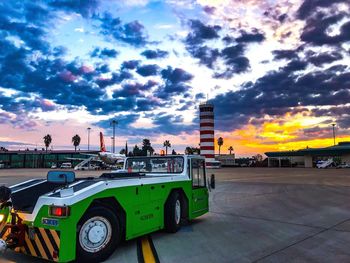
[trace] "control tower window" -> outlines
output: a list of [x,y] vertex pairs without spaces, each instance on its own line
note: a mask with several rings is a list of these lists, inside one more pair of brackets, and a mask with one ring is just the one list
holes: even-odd
[[211,107],[202,107],[201,109],[200,107],[200,112],[213,112],[213,108]]

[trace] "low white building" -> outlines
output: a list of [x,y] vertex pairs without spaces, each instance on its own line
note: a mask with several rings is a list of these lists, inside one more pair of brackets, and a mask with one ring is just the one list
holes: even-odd
[[340,142],[339,144],[334,146],[322,148],[310,148],[294,151],[268,152],[264,153],[268,158],[268,166],[271,167],[309,167],[307,168],[315,167],[317,162],[321,160],[326,160],[332,158],[340,163],[345,163],[350,164],[350,142]]
[[221,166],[225,167],[226,166],[235,166],[235,154],[226,154],[224,155],[216,155],[215,158],[216,161],[220,161],[221,162]]

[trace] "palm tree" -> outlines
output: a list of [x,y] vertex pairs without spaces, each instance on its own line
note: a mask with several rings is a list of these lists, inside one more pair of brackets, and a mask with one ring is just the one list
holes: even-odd
[[168,146],[170,149],[171,145],[171,144],[169,140],[165,140],[163,144],[164,148],[165,146],[166,152],[166,156],[167,154]]
[[192,147],[186,147],[185,152],[186,155],[192,155],[193,154],[193,150]]
[[43,137],[45,146],[46,148],[46,153],[47,151],[47,150],[50,145],[52,141],[52,138],[50,134],[48,134]]
[[234,150],[232,146],[231,145],[228,149],[230,156],[233,150]]
[[219,137],[217,142],[219,147],[219,156],[220,154],[221,146],[223,145],[223,141],[224,142],[222,137]]
[[72,142],[75,148],[75,153],[76,151],[77,145],[78,147],[81,141],[81,139],[79,135],[77,133],[76,135],[72,137]]

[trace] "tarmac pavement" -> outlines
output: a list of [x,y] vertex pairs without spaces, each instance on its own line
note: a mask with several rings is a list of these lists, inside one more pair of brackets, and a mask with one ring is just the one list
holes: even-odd
[[[205,263],[218,262],[222,263],[245,262],[350,262],[350,169],[327,169],[323,170],[300,168],[226,168],[210,171],[216,174],[217,188],[210,193],[210,213],[203,216],[184,226],[178,233],[168,234],[161,231],[151,234],[152,240],[160,262],[165,263],[177,263],[181,262],[198,263]],[[47,170],[0,170],[0,184],[6,183],[10,184],[40,176],[45,176]],[[138,262],[137,245],[136,239],[122,244],[107,262],[124,262],[129,263]],[[44,262],[44,261],[13,253],[8,251],[0,262]],[[87,172],[92,175],[100,172]],[[77,176],[88,173],[84,171]]]

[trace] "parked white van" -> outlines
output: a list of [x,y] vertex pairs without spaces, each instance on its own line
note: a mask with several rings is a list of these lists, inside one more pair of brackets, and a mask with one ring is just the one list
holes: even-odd
[[72,168],[72,164],[70,163],[62,163],[61,167],[59,168],[64,169],[71,169]]

